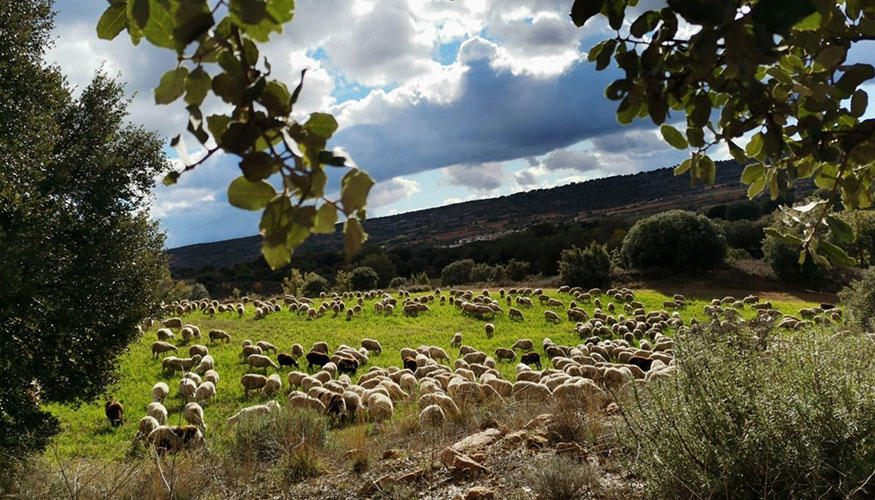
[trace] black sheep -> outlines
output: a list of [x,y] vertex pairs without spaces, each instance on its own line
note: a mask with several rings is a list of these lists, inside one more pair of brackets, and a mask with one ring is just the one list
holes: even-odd
[[112,427],[122,426],[123,422],[123,407],[121,403],[117,400],[106,401],[105,410],[105,414],[107,418],[110,422]]
[[408,369],[414,372],[415,372],[418,367],[415,358],[411,357],[408,356],[403,359],[403,364],[404,368]]
[[317,351],[310,351],[306,356],[308,363],[308,371],[313,371],[313,366],[322,367],[330,362],[330,358],[327,354]]
[[358,363],[355,359],[349,358],[343,358],[339,359],[337,365],[339,374],[348,373],[354,376],[358,368]]
[[289,354],[283,353],[279,353],[277,356],[278,363],[280,367],[284,366],[288,366],[292,367],[299,368],[299,364],[297,362],[294,357]]
[[642,371],[646,372],[650,370],[653,362],[653,360],[651,359],[639,356],[634,356],[628,360],[628,364],[634,365],[639,367]]
[[538,370],[542,370],[541,369],[540,355],[536,352],[532,351],[520,357],[521,362],[527,365],[534,365]]

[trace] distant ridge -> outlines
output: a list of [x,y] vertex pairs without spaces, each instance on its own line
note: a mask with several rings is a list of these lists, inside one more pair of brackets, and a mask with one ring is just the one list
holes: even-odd
[[[539,221],[561,221],[617,215],[635,217],[671,208],[696,209],[745,197],[745,188],[739,181],[743,167],[734,161],[719,162],[714,186],[690,186],[689,175],[675,176],[671,167],[638,173],[608,177],[546,189],[539,189],[489,199],[470,201],[365,220],[364,226],[369,235],[368,242],[391,246],[424,245],[447,246],[477,239],[488,239]],[[261,236],[255,236],[190,245],[169,249],[171,270],[186,268],[197,269],[207,266],[219,268],[252,261],[260,258]],[[311,236],[298,252],[342,250],[342,236],[339,224],[336,234]]]

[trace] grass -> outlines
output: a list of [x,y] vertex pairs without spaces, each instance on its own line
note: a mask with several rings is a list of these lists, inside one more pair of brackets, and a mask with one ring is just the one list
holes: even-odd
[[[459,351],[449,346],[455,332],[462,331],[464,344],[491,354],[498,347],[509,347],[519,338],[531,338],[539,352],[542,339],[548,337],[558,344],[574,345],[580,342],[571,322],[549,323],[543,318],[543,308],[536,299],[534,308],[523,308],[524,322],[509,320],[505,313],[490,321],[495,325],[495,335],[489,340],[484,333],[484,321],[462,316],[458,309],[433,303],[430,312],[409,318],[402,315],[398,307],[394,316],[386,317],[373,312],[373,301],[365,301],[363,313],[349,322],[342,315],[335,318],[329,314],[313,322],[285,310],[258,321],[254,321],[254,308],[249,304],[243,318],[229,312],[212,319],[200,312],[185,315],[184,322],[199,326],[203,334],[200,343],[208,345],[221,377],[215,398],[204,407],[208,444],[228,430],[224,421],[242,407],[263,403],[266,399],[256,397],[244,398],[240,378],[249,368],[241,360],[241,342],[245,339],[270,341],[282,352],[289,352],[292,343],[300,343],[306,350],[316,341],[327,341],[332,350],[341,344],[358,347],[362,338],[375,338],[383,344],[383,354],[371,356],[369,364],[361,373],[371,366],[401,365],[399,350],[403,347],[416,347],[423,344],[444,347],[454,361]],[[118,361],[118,381],[107,392],[122,402],[125,408],[125,424],[113,429],[103,414],[103,401],[76,408],[56,405],[49,408],[60,419],[64,431],[54,440],[61,457],[97,457],[121,460],[129,452],[137,424],[151,398],[151,387],[158,381],[164,381],[172,388],[166,403],[169,424],[184,424],[181,413],[184,402],[177,395],[179,375],[164,377],[161,373],[161,360],[152,360],[150,347],[156,337],[154,328],[144,333]],[[651,290],[638,290],[635,299],[644,303],[647,310],[661,309],[666,296]],[[679,312],[686,322],[692,317],[706,321],[702,308],[707,300],[690,300],[686,309]],[[223,329],[233,337],[230,343],[209,344],[207,333],[210,329]],[[782,312],[796,314],[800,308],[811,307],[812,303],[771,301]],[[503,362],[497,367],[508,380],[515,380],[515,363]],[[568,304],[574,298],[551,289],[544,292]],[[182,345],[177,338],[180,358],[188,355],[188,345]],[[746,309],[742,312],[745,319],[754,316],[754,311]],[[283,371],[283,394],[289,390]],[[585,303],[584,308],[591,314],[595,306]],[[396,417],[403,414],[403,408],[396,408]],[[601,296],[605,310],[609,300]],[[284,395],[274,397],[282,403]]]

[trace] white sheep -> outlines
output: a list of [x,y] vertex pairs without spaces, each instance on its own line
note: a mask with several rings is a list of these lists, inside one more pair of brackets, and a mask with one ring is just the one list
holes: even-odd
[[192,371],[196,373],[203,373],[209,370],[213,370],[215,367],[215,361],[211,355],[207,354],[201,359],[197,365]]
[[457,347],[461,346],[462,340],[462,336],[461,332],[456,332],[453,337],[453,338],[450,343],[452,347]]
[[380,354],[382,351],[382,347],[379,341],[372,339],[366,339],[361,340],[361,346],[370,351]]
[[228,424],[233,424],[242,418],[255,415],[264,415],[269,413],[272,411],[278,411],[280,408],[279,402],[272,400],[265,404],[252,406],[243,408],[227,420]]
[[153,387],[151,393],[154,401],[161,402],[168,396],[169,392],[169,388],[167,384],[163,382],[157,382]]
[[178,348],[166,342],[162,341],[157,341],[152,344],[151,349],[153,359],[157,359],[160,354],[163,354],[171,351],[176,352],[178,351]]
[[264,368],[266,372],[267,367],[272,367],[275,369],[279,369],[279,366],[275,363],[268,357],[260,354],[252,354],[247,357],[247,362],[251,368]]
[[394,409],[391,399],[387,396],[381,393],[373,393],[367,400],[368,415],[376,422],[382,422],[391,419]]
[[159,341],[166,341],[175,337],[171,330],[167,328],[159,328],[156,333]]
[[179,394],[185,402],[192,400],[196,395],[197,388],[197,384],[192,380],[188,378],[181,378],[179,386]]
[[439,428],[443,426],[446,420],[446,417],[442,408],[436,404],[426,406],[420,413],[419,419],[421,427],[430,428]]
[[197,402],[190,402],[185,405],[183,412],[183,418],[189,423],[201,429],[202,432],[206,433],[206,425],[204,421],[203,409]]
[[282,384],[279,374],[271,374],[268,378],[263,389],[263,393],[267,395],[272,395],[280,391]]
[[144,440],[148,437],[150,433],[161,425],[154,417],[147,415],[140,419],[138,426],[138,430],[133,440],[136,444],[137,441]]
[[265,376],[257,374],[244,374],[241,379],[241,384],[244,388],[244,395],[248,396],[250,390],[256,390],[260,391],[265,385],[268,379]]
[[161,425],[165,425],[167,418],[167,411],[163,404],[159,402],[152,402],[147,406],[146,410],[146,414],[152,417]]
[[218,372],[212,369],[206,371],[203,378],[204,382],[208,381],[213,383],[214,386],[217,386],[220,378]]
[[198,402],[208,401],[213,398],[216,394],[216,388],[214,384],[210,381],[206,381],[197,387],[195,397]]

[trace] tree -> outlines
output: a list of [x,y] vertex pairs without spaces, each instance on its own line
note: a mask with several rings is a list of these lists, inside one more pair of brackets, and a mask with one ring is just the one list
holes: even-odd
[[799,286],[803,286],[815,289],[821,289],[829,282],[829,275],[826,268],[807,258],[801,265],[798,258],[799,253],[798,246],[791,242],[786,241],[776,234],[768,234],[765,239],[762,248],[765,261],[781,281]]
[[841,219],[848,223],[854,229],[855,240],[851,243],[841,243],[841,246],[863,266],[870,266],[875,265],[875,211],[870,210],[847,211],[840,215]]
[[520,261],[512,258],[505,267],[506,274],[509,279],[513,281],[518,282],[525,280],[529,269],[529,263],[525,261]]
[[[741,177],[751,199],[767,189],[774,200],[797,179],[813,179],[818,186],[828,190],[831,201],[840,199],[848,210],[872,206],[871,187],[875,171],[867,167],[875,158],[875,119],[863,119],[870,98],[860,85],[875,76],[875,66],[849,60],[849,51],[856,42],[875,39],[875,7],[869,1],[779,0],[714,0],[674,0],[660,10],[648,10],[627,19],[638,3],[625,0],[575,0],[570,17],[578,27],[599,14],[606,18],[615,35],[596,44],[587,55],[600,71],[611,65],[612,57],[624,75],[607,86],[606,97],[618,102],[617,119],[624,124],[649,116],[670,145],[682,150],[692,148],[692,156],[675,169],[676,175],[689,171],[693,182],[714,183],[716,166],[709,156],[710,149],[723,143],[737,162],[748,164]],[[822,266],[848,258],[836,245],[818,248],[817,242],[832,226],[825,221],[829,210],[825,205],[802,227],[800,246]],[[687,115],[680,131],[671,124],[679,122],[670,112]],[[678,31],[682,20],[692,25],[687,37]],[[750,140],[744,149],[737,143],[750,135]]]
[[[299,123],[291,115],[303,85],[305,71],[293,91],[283,82],[271,78],[271,66],[259,50],[259,45],[266,44],[273,33],[281,33],[284,25],[293,19],[294,0],[112,0],[96,26],[99,38],[111,40],[126,30],[135,45],[144,39],[152,45],[176,52],[178,64],[162,75],[154,93],[156,104],[163,105],[184,98],[189,115],[187,130],[207,152],[199,161],[189,160],[182,135],[170,141],[186,165],[182,171],[171,172],[164,179],[165,184],[174,184],[181,174],[194,169],[219,152],[238,157],[242,174],[230,183],[227,194],[230,204],[238,208],[263,212],[259,228],[263,238],[262,253],[273,270],[289,263],[293,250],[313,234],[334,232],[339,212],[344,215],[345,248],[348,260],[367,239],[360,222],[365,218],[366,197],[374,182],[368,175],[353,165],[345,151],[338,148],[326,151],[326,144],[338,127],[333,115],[313,112],[305,123]],[[325,166],[350,167],[340,183],[340,200],[331,200],[325,196],[327,181]],[[231,106],[234,111],[204,116],[201,106],[210,93]],[[281,176],[283,189],[279,192],[266,180],[276,173]]]
[[335,276],[335,290],[339,292],[345,292],[352,291],[353,289],[351,278],[352,278],[352,273],[348,271],[344,270],[338,270]]
[[323,277],[316,273],[311,272],[306,274],[302,291],[305,296],[314,297],[319,296],[321,293],[329,291],[329,282]]
[[375,253],[365,256],[360,262],[360,266],[368,267],[374,270],[377,274],[379,276],[378,287],[386,287],[392,279],[397,275],[397,269],[395,264],[389,256],[384,253]]
[[350,283],[353,289],[357,291],[372,290],[377,288],[379,277],[377,273],[370,267],[360,266],[353,270],[350,277]]
[[487,282],[491,280],[494,272],[492,267],[485,263],[478,263],[473,266],[470,275],[470,281],[477,283],[483,283]]
[[305,279],[300,270],[293,268],[290,272],[290,276],[283,279],[282,286],[283,294],[288,295],[299,296],[303,291],[305,283]]
[[725,219],[730,221],[743,220],[758,220],[763,214],[760,204],[752,200],[742,200],[731,203],[727,206],[725,214]]
[[47,403],[76,404],[98,398],[115,380],[115,359],[137,336],[137,324],[156,311],[169,276],[166,260],[162,253],[163,237],[148,217],[148,203],[156,176],[162,175],[170,168],[156,135],[126,124],[127,104],[120,84],[99,73],[75,99],[57,69],[41,63],[53,25],[49,2],[38,0],[0,0],[0,164],[4,165],[0,183],[0,381],[0,477],[10,470],[9,461],[41,449],[58,429],[58,421],[41,407]]
[[852,282],[851,285],[843,289],[839,294],[842,305],[845,307],[848,318],[848,322],[861,330],[870,332],[875,330],[875,265],[865,270],[861,279]]
[[471,274],[475,264],[472,259],[465,259],[452,262],[443,268],[441,275],[441,283],[445,286],[456,286],[454,285],[469,283],[471,280]]
[[396,289],[402,289],[406,287],[407,283],[407,279],[401,276],[397,276],[390,281],[389,288]]
[[570,286],[593,287],[603,286],[609,284],[612,267],[610,256],[605,245],[593,242],[585,250],[575,246],[562,251],[559,263],[560,276],[562,283]]
[[704,269],[713,267],[721,263],[726,253],[726,244],[713,223],[705,216],[681,210],[671,210],[640,220],[630,229],[623,243],[622,252],[625,260],[631,265],[639,268],[660,267],[680,271]]
[[738,220],[734,221],[718,220],[714,221],[715,225],[721,233],[729,247],[747,251],[751,256],[757,258],[762,257],[762,243],[765,236],[764,229],[770,224],[770,217],[763,217],[758,220]]

